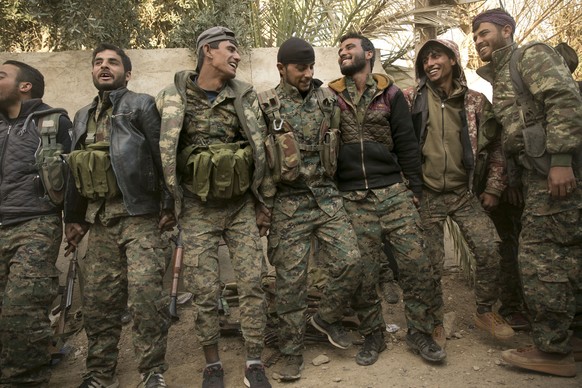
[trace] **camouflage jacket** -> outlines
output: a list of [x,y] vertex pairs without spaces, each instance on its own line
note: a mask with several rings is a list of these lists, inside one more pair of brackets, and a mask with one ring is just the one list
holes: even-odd
[[[527,46],[517,66],[525,85],[532,94],[539,112],[543,112],[543,126],[545,130],[545,149],[550,158],[550,166],[571,166],[573,156],[582,145],[582,100],[576,84],[562,59],[551,47],[540,43]],[[523,127],[520,117],[520,112],[516,103],[516,94],[511,79],[509,66],[510,58],[518,47],[515,43],[494,51],[492,61],[478,70],[478,74],[493,85],[493,107],[495,115],[503,126],[502,142],[504,154],[509,157],[523,154],[525,150]]]
[[[501,147],[501,129],[494,116],[491,104],[483,94],[467,88],[466,80],[462,66],[456,65],[453,72],[455,80],[462,86],[464,95],[464,108],[462,122],[466,123],[461,130],[461,141],[463,149],[462,161],[469,178],[467,185],[469,190],[483,191],[499,197],[505,188],[505,161]],[[426,129],[428,121],[428,81],[423,68],[422,59],[417,57],[415,65],[416,76],[418,84],[403,91],[411,110],[416,133],[419,140],[421,151],[426,137]],[[435,41],[447,47],[456,55],[458,64],[460,58],[457,47],[449,44],[447,40],[440,40]],[[483,180],[485,184],[477,184]],[[441,103],[446,105],[446,100]]]
[[[178,144],[183,127],[186,108],[186,82],[188,78],[196,75],[196,71],[182,71],[175,74],[174,83],[162,90],[156,98],[156,104],[161,116],[161,123],[160,146],[165,181],[168,188],[174,195],[176,216],[181,214],[183,194],[179,178],[176,171]],[[234,104],[239,121],[248,141],[253,149],[254,163],[253,179],[251,189],[256,198],[261,202],[268,205],[266,202],[274,197],[275,189],[266,167],[266,159],[263,142],[266,127],[257,100],[256,93],[250,84],[236,80],[229,80],[221,93],[225,93],[228,88],[230,94],[235,94]]]
[[[280,115],[290,126],[298,143],[307,146],[301,148],[316,147],[311,151],[301,150],[301,168],[299,177],[295,181],[288,183],[278,182],[276,200],[287,215],[291,217],[299,205],[296,196],[311,193],[320,208],[331,217],[342,207],[342,200],[334,180],[326,175],[320,157],[320,151],[315,149],[320,146],[321,124],[325,117],[319,105],[315,91],[319,87],[322,81],[314,80],[314,84],[304,99],[296,88],[282,81],[274,90],[280,101]],[[339,122],[339,108],[337,108],[337,101],[333,93],[329,93],[329,98],[333,99],[332,104],[335,108],[332,115],[337,115]]]

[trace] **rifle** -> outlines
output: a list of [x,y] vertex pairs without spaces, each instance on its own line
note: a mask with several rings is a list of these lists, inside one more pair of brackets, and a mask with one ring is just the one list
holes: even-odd
[[77,253],[76,249],[69,263],[66,282],[61,294],[60,304],[52,310],[52,314],[55,315],[60,314],[54,335],[60,335],[64,334],[67,315],[72,305],[75,280],[77,276],[77,267],[78,263],[77,258]]
[[183,250],[182,229],[178,224],[178,232],[177,236],[171,238],[175,245],[172,258],[174,264],[173,267],[173,274],[171,290],[170,294],[170,298],[169,313],[171,318],[175,321],[179,320],[179,317],[177,313],[177,303],[178,287],[182,263],[183,257]]

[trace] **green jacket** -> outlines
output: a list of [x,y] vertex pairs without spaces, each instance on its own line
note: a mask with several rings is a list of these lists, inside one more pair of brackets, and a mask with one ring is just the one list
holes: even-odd
[[[174,197],[176,215],[179,216],[182,208],[183,194],[179,179],[176,172],[176,163],[180,134],[183,128],[186,106],[186,82],[188,78],[196,75],[196,71],[181,71],[175,74],[174,83],[161,91],[156,98],[156,104],[161,116],[160,148],[165,181],[168,188]],[[230,88],[235,96],[234,105],[243,130],[253,150],[254,162],[254,169],[251,189],[254,195],[261,203],[265,203],[265,198],[274,196],[275,189],[273,184],[268,184],[269,178],[263,182],[266,172],[266,157],[263,143],[266,127],[257,100],[256,93],[250,84],[236,80],[229,80],[224,88]],[[265,192],[259,189],[264,182],[265,186]]]
[[[551,166],[571,166],[574,154],[582,145],[582,100],[576,84],[560,56],[550,47],[544,44],[532,44],[526,48],[517,66],[525,85],[533,95],[537,108],[544,116],[543,125],[546,137],[545,146],[546,153],[550,156]],[[478,74],[491,83],[493,87],[493,107],[495,115],[503,126],[502,142],[505,155],[510,157],[524,153],[525,147],[519,110],[515,103],[516,96],[510,75],[509,62],[517,47],[515,43],[495,51],[491,62],[477,70]]]

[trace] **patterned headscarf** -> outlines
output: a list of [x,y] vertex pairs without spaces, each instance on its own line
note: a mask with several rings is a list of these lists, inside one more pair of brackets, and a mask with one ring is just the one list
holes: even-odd
[[472,22],[472,29],[474,33],[478,28],[481,23],[486,22],[492,23],[503,27],[507,25],[511,26],[514,33],[515,31],[516,23],[514,18],[508,13],[504,10],[500,8],[497,8],[485,11],[475,16]]

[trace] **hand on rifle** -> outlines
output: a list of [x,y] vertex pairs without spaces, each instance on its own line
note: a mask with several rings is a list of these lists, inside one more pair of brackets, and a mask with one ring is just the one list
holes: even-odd
[[164,232],[165,231],[171,231],[177,223],[176,224],[176,219],[173,210],[162,210],[160,213],[158,226],[160,230],[160,231]]
[[89,229],[89,224],[73,223],[65,223],[65,242],[67,242],[67,245],[65,249],[65,257],[72,253],[76,251],[78,245],[85,235]]
[[265,205],[261,204],[257,204],[255,207],[256,215],[256,223],[259,229],[259,235],[262,237],[266,235],[271,225],[271,212]]

